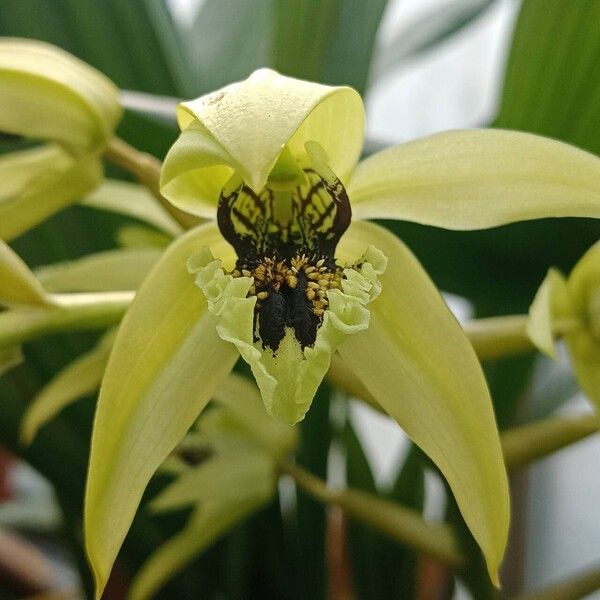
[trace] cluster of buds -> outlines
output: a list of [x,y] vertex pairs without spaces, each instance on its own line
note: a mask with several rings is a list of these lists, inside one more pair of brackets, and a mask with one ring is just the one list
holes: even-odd
[[0,238],[10,240],[81,197],[99,184],[103,175],[101,156],[107,146],[122,115],[118,88],[105,76],[65,51],[41,42],[9,38],[3,38],[0,42],[0,131],[9,151],[0,156],[0,174],[4,187],[0,194]]

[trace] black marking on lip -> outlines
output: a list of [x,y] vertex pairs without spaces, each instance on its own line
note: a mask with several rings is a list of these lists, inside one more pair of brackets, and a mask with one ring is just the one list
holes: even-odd
[[[330,278],[340,271],[333,258],[338,241],[351,223],[351,208],[347,194],[339,179],[328,177],[327,181],[313,169],[304,169],[308,184],[294,188],[287,200],[291,202],[289,220],[285,223],[279,223],[275,217],[274,203],[279,200],[268,186],[259,195],[244,183],[228,194],[221,193],[217,214],[217,222],[223,236],[234,248],[238,256],[235,270],[250,272],[255,278],[255,287],[250,294],[258,296],[255,312],[254,326],[255,342],[262,342],[263,349],[269,347],[275,353],[285,335],[286,328],[291,328],[302,349],[314,345],[327,300],[306,271],[300,268],[295,274],[295,285],[290,285],[284,274],[291,273],[292,263],[301,256],[305,257],[304,267],[315,269],[318,263],[322,273],[319,277]],[[259,278],[257,269],[264,269],[265,261],[279,266],[279,277],[266,280]]]
[[282,224],[275,221],[274,204],[277,200],[268,186],[258,195],[245,183],[227,195],[221,193],[217,213],[217,222],[223,236],[234,248],[240,259],[252,254],[267,256],[276,253],[290,259],[300,248],[324,256],[333,256],[337,243],[350,224],[351,210],[349,199],[343,185],[337,178],[331,182],[324,179],[313,169],[304,169],[309,184],[294,189],[291,200],[291,217],[288,223]]
[[307,279],[304,273],[299,273],[297,286],[293,289],[288,286],[282,286],[279,292],[271,291],[265,300],[260,303],[255,316],[258,327],[258,340],[262,341],[263,349],[269,347],[275,353],[278,349],[280,344],[284,337],[286,328],[292,328],[296,338],[302,349],[315,343],[317,331],[321,319],[314,313],[311,303],[306,297]]

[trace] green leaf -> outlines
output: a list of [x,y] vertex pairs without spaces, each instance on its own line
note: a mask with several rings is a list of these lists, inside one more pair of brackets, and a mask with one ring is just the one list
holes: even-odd
[[85,504],[85,535],[87,551],[96,579],[96,595],[100,597],[119,549],[128,530],[147,484],[158,467],[181,439],[207,403],[218,385],[234,366],[238,355],[234,346],[222,341],[217,334],[214,318],[206,313],[206,304],[185,265],[196,248],[209,245],[219,254],[227,253],[225,242],[214,225],[208,224],[195,229],[175,241],[164,254],[141,287],[119,330],[103,382],[95,417]]
[[30,444],[41,427],[51,420],[62,410],[75,401],[98,390],[107,364],[110,351],[116,332],[110,330],[92,350],[84,354],[68,365],[44,387],[28,407],[21,428],[21,441],[26,445]]
[[190,28],[182,33],[184,47],[190,57],[196,87],[195,94],[207,93],[231,82],[245,78],[252,72],[258,68],[271,65],[270,54],[273,13],[272,8],[273,0],[207,0],[203,4]]
[[563,140],[600,155],[600,106],[597,100],[600,89],[600,80],[594,76],[600,55],[600,40],[596,26],[600,18],[600,4],[594,0],[580,0],[565,10],[562,0],[526,0],[522,5],[513,37],[506,73],[500,108],[495,123],[497,127],[521,129]]
[[508,533],[509,515],[508,485],[491,401],[484,377],[474,352],[465,335],[420,265],[402,242],[378,226],[367,223],[353,223],[340,244],[338,251],[342,255],[375,242],[388,258],[388,269],[381,278],[382,294],[372,305],[370,328],[347,339],[340,349],[340,354],[374,397],[407,434],[439,467],[451,487],[463,515],[486,558],[491,579],[497,583],[497,572],[504,553]]
[[388,0],[373,0],[367,3],[356,0],[329,0],[318,2],[311,0],[299,0],[294,5],[293,16],[286,0],[275,0],[272,18],[273,43],[271,57],[273,66],[285,74],[301,78],[331,83],[351,85],[361,93],[365,92],[376,35],[382,15]]
[[404,64],[409,59],[419,56],[441,43],[446,41],[478,18],[485,10],[491,6],[494,0],[461,0],[434,7],[426,13],[400,29],[388,45],[380,49],[380,60],[373,65],[372,78],[377,79],[382,78]]
[[[370,77],[371,64],[376,42],[376,38],[380,23],[387,5],[387,0],[373,0],[369,2],[363,2],[359,0],[342,0],[335,15],[335,20],[331,25],[325,41],[321,49],[323,66],[318,80],[330,83],[350,85],[359,91],[362,95],[366,92]],[[305,23],[305,31],[309,36],[310,24]]]
[[57,0],[50,6],[43,0],[32,0],[26,6],[19,0],[5,0],[0,8],[0,25],[3,35],[30,37],[40,39],[59,45],[95,67],[107,75],[120,87],[162,94],[191,95],[193,80],[180,45],[177,32],[164,0],[132,0],[126,3],[110,0],[99,3],[92,0]]

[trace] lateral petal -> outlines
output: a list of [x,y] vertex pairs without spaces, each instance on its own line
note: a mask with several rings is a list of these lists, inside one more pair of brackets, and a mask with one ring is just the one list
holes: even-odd
[[382,218],[404,220],[456,230],[469,230],[493,227],[513,222],[550,217],[600,217],[600,158],[564,143],[543,137],[516,131],[487,129],[444,132],[384,150],[358,164],[347,189],[353,205],[353,216],[358,219]]
[[96,582],[96,597],[100,597],[119,549],[132,521],[146,485],[158,467],[181,439],[209,400],[216,387],[230,371],[238,357],[235,347],[222,341],[217,334],[215,320],[206,310],[206,303],[186,268],[187,259],[199,245],[208,245],[220,256],[232,253],[214,225],[207,224],[190,231],[171,245],[140,288],[130,309],[122,321],[108,364],[96,410],[86,491],[84,520],[86,548]]
[[474,352],[460,326],[448,309],[437,290],[415,258],[400,240],[379,226],[368,223],[354,223],[340,242],[340,253],[354,253],[374,240],[388,258],[388,268],[381,278],[382,294],[372,305],[370,328],[347,338],[339,350],[341,356],[383,408],[434,461],[448,481],[467,524],[484,553],[491,579],[498,584],[498,570],[506,545],[509,521],[509,500],[507,480],[491,401],[484,377]]

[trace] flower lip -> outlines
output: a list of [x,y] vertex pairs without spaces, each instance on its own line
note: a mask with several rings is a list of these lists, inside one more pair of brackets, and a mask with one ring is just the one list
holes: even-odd
[[269,347],[273,352],[277,351],[288,329],[292,329],[302,349],[315,343],[317,331],[329,302],[327,296],[328,290],[341,287],[342,269],[335,264],[333,256],[338,242],[350,223],[351,211],[349,200],[342,183],[321,161],[315,158],[312,165],[301,170],[302,180],[285,187],[267,185],[258,195],[236,174],[232,177],[221,193],[217,215],[218,225],[224,237],[234,248],[238,256],[234,277],[252,277],[254,281],[248,293],[257,298],[254,323],[254,342],[262,342],[263,349]]
[[[301,275],[290,285],[283,303],[283,314],[290,317],[289,323],[283,319],[276,323],[273,319],[274,308],[268,309],[266,314],[256,308],[271,296],[280,297],[272,291],[265,296],[256,290],[261,274],[260,270],[226,273],[207,247],[203,247],[188,260],[188,271],[195,276],[196,283],[207,299],[209,312],[217,318],[216,330],[220,338],[235,345],[243,358],[250,366],[259,387],[267,412],[291,424],[296,423],[304,417],[329,366],[331,356],[347,336],[365,330],[369,325],[369,311],[365,307],[379,295],[381,288],[377,278],[385,269],[386,258],[370,245],[357,261],[354,255],[352,266],[343,269],[336,265],[327,291],[322,290],[319,299],[324,297],[328,304],[318,319],[307,297],[321,284],[327,269],[324,259],[306,267],[306,288],[300,289],[299,282]],[[313,338],[310,344],[302,342],[304,334],[312,329]],[[313,314],[313,321],[305,320],[305,313]],[[261,317],[266,318],[261,331]],[[271,264],[273,274],[278,267]],[[304,314],[298,309],[298,305],[305,310]]]

